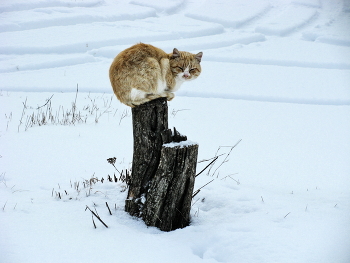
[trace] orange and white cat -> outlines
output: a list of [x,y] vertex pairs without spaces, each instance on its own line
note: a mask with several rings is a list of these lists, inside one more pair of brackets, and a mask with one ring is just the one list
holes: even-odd
[[118,99],[123,103],[131,107],[136,106],[157,98],[166,97],[169,101],[175,97],[173,92],[177,91],[183,82],[195,79],[201,74],[201,68],[200,64],[203,53],[194,54],[183,51],[178,51],[175,47],[172,53],[168,54],[158,48],[148,44],[139,43],[119,53],[114,60],[110,67],[109,74],[110,79],[113,90]]

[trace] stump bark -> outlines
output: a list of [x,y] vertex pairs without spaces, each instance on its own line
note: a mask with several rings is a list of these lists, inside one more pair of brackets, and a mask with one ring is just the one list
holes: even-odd
[[132,169],[132,173],[130,181],[128,194],[125,205],[125,210],[133,216],[141,217],[148,226],[155,226],[164,231],[169,231],[188,226],[190,219],[190,212],[196,168],[198,149],[198,144],[187,141],[187,137],[182,135],[174,128],[174,132],[168,129],[168,110],[166,98],[160,98],[138,106],[132,109],[134,147]]

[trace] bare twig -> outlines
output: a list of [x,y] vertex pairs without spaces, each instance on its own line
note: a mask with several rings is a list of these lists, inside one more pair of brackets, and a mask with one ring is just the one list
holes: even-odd
[[109,211],[110,215],[112,215],[112,214],[107,202],[106,201],[106,205]]
[[2,209],[4,212],[7,202],[7,201],[6,201]]
[[288,213],[283,217],[285,218],[292,212],[288,212],[290,213]]
[[225,154],[224,152],[223,154],[217,155],[211,158],[202,160],[200,161],[197,162],[200,163],[204,162],[209,161],[216,158],[221,156]]
[[20,125],[22,124],[22,120],[26,109],[27,109],[27,104],[26,106],[27,101],[27,97],[26,96],[25,102],[23,104],[23,108],[21,117],[20,122],[18,126],[18,133],[19,131]]
[[231,174],[226,176],[221,179],[222,180],[226,179],[228,177],[236,182],[238,186],[240,184],[239,180],[237,180],[231,177],[231,175],[235,175],[239,173],[234,173],[236,174]]
[[200,190],[215,180],[213,179],[207,183],[195,191],[195,192],[192,196],[192,198],[196,196],[200,191]]
[[[224,160],[222,162],[215,170],[213,174],[214,175],[217,170],[226,162],[227,162],[227,158],[228,158],[232,151],[242,140],[241,138],[235,145],[231,147],[232,146],[228,146],[232,148],[230,150],[229,152],[226,156]],[[223,147],[228,147],[226,146],[220,146]]]
[[199,197],[191,206],[195,205],[200,199]]
[[75,121],[75,116],[76,118],[75,114],[76,108],[76,104],[78,92],[78,83],[77,86],[75,100],[72,106],[72,122],[74,125]]
[[87,206],[86,207],[85,212],[87,208],[89,211],[90,209],[90,212],[104,225],[107,229],[108,227],[97,214],[93,211]]
[[109,158],[107,159],[108,163],[112,164],[110,165],[114,165],[113,166],[117,171],[120,175],[122,175],[116,167],[115,164],[117,158],[115,157],[111,158]]
[[214,160],[209,163],[203,170],[196,175],[196,178],[198,176],[204,171],[212,164],[218,159],[218,156],[214,157]]
[[54,94],[48,99],[47,99],[46,103],[43,105],[39,107],[37,107],[37,110],[47,105],[50,101],[54,95]]
[[93,218],[93,214],[92,216],[92,220],[95,230],[97,228]]
[[126,117],[128,117],[128,109],[125,109],[122,114],[120,119],[119,124],[120,125],[122,120]]
[[197,210],[194,215],[195,216],[197,216],[198,218],[199,214],[199,206]]
[[173,109],[171,114],[172,114],[174,118],[179,111],[185,111],[190,109],[183,109],[177,110]]

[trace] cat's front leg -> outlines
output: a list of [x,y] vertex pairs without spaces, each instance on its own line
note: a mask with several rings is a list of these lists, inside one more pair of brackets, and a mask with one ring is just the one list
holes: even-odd
[[165,92],[167,91],[163,92],[159,94],[155,94],[151,93],[146,95],[147,100],[152,100],[162,97],[166,97],[168,101],[172,100],[175,96],[175,94],[171,92]]
[[171,92],[166,92],[166,97],[168,101],[171,101],[175,96],[175,94]]

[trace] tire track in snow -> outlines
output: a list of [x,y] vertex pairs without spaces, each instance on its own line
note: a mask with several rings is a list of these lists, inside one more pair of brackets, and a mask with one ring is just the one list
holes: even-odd
[[26,1],[16,2],[9,4],[2,4],[0,7],[0,13],[7,12],[20,11],[34,9],[42,8],[63,7],[93,7],[98,6],[104,3],[104,1],[102,0],[94,0],[76,1],[72,1],[57,0],[53,1],[40,1],[36,2]]
[[256,27],[255,31],[261,33],[268,35],[286,36],[287,35],[297,31],[301,28],[307,26],[311,22],[317,18],[318,14],[316,9],[299,5],[291,5],[277,16],[272,18],[265,24]]
[[6,32],[27,30],[45,28],[57,26],[73,26],[77,24],[89,24],[99,22],[111,22],[127,20],[133,20],[144,19],[148,17],[156,17],[156,11],[152,8],[151,8],[128,4],[123,4],[117,3],[113,6],[101,5],[90,7],[74,7],[74,8],[62,6],[58,7],[48,7],[12,12],[0,13],[0,32]]
[[[262,1],[251,2],[242,0],[234,2],[240,6],[241,10],[230,1],[208,0],[197,4],[199,8],[190,9],[191,3],[184,0],[172,1],[162,0],[150,2],[143,0],[134,0],[135,6],[130,4],[141,11],[132,17],[127,9],[122,10],[119,17],[110,4],[111,13],[97,15],[104,7],[101,1],[76,2],[75,8],[68,8],[69,1],[60,0],[40,3],[46,3],[46,7],[37,3],[31,3],[33,9],[41,9],[42,12],[58,10],[75,10],[70,16],[52,16],[51,23],[49,18],[41,20],[24,19],[22,24],[18,23],[19,27],[17,33],[21,34],[39,32],[35,30],[22,30],[31,27],[44,27],[37,29],[53,34],[53,39],[56,35],[65,36],[56,30],[58,28],[71,30],[73,26],[68,26],[74,22],[88,24],[91,18],[93,22],[99,21],[103,22],[88,25],[93,27],[98,24],[103,25],[100,29],[90,32],[93,38],[79,34],[88,28],[70,31],[66,34],[68,37],[78,35],[78,41],[58,42],[62,40],[52,41],[53,45],[29,45],[28,40],[40,38],[40,34],[19,39],[20,46],[13,43],[1,46],[1,42],[6,43],[8,34],[0,34],[0,51],[6,54],[13,53],[15,57],[33,56],[33,63],[24,63],[18,67],[3,67],[3,72],[11,72],[6,76],[16,76],[18,70],[20,75],[38,76],[41,70],[54,73],[56,67],[61,70],[66,70],[97,66],[106,62],[105,58],[112,58],[121,50],[139,41],[149,42],[166,50],[170,50],[174,47],[189,51],[196,50],[204,51],[206,61],[219,61],[231,64],[254,65],[262,66],[271,65],[286,69],[284,74],[291,75],[289,68],[330,69],[350,70],[350,62],[346,61],[347,53],[344,53],[344,59],[324,59],[325,52],[321,52],[318,56],[323,58],[317,61],[312,57],[316,52],[309,51],[300,56],[286,55],[292,50],[298,50],[298,46],[289,45],[281,54],[264,53],[274,48],[264,44],[274,38],[282,39],[281,35],[287,36],[302,32],[301,28],[309,27],[317,17],[318,12],[322,12],[320,0],[293,0],[288,9],[273,6]],[[309,94],[302,98],[290,98],[277,90],[275,97],[273,92],[265,96],[253,92],[249,95],[240,95],[239,92],[225,93],[188,92],[180,91],[178,95],[208,98],[211,97],[257,101],[322,105],[349,105],[348,97],[337,99],[312,98]],[[349,47],[348,43],[325,35],[319,35],[306,39],[311,35],[304,34],[304,40],[297,40],[301,42],[305,40],[329,43]],[[50,53],[67,54],[67,58],[48,57],[41,61],[37,58]],[[188,16],[197,25],[197,29],[188,30]],[[118,31],[117,23],[104,22],[114,19],[120,19],[119,25],[123,25],[125,30]],[[169,13],[184,13],[186,16],[176,15],[168,16]],[[146,16],[157,15],[158,17],[142,19]],[[21,6],[24,14],[28,5]],[[25,87],[25,83],[18,83],[18,87]],[[275,46],[278,51],[284,43]],[[19,7],[13,4],[13,12]],[[5,8],[11,12],[11,4]],[[320,43],[312,43],[314,47],[318,47]],[[252,73],[259,74],[260,68]],[[27,41],[27,45],[22,45],[23,40]],[[219,8],[221,16],[214,8]],[[295,11],[300,16],[293,17]],[[139,21],[126,21],[135,18]],[[204,23],[208,26],[199,29]],[[232,28],[241,28],[233,32]],[[55,5],[55,9],[47,3]],[[68,58],[70,53],[74,58]],[[222,2],[225,6],[218,6]],[[90,85],[91,91],[95,88]],[[5,9],[1,5],[0,10]],[[66,22],[67,27],[62,26]],[[8,63],[6,59],[1,61]],[[298,11],[303,10],[301,15]],[[269,34],[275,35],[270,38]],[[200,8],[201,3],[205,4]],[[69,74],[67,70],[67,79]]]
[[129,3],[132,4],[150,8],[154,8],[157,12],[170,14],[174,14],[179,12],[181,8],[185,6],[187,1],[185,0],[176,0],[172,1],[160,0],[151,0],[153,1],[145,0],[133,0]]
[[[112,59],[121,51],[129,47],[129,45],[118,45],[116,46],[109,46],[90,50],[85,53],[63,54],[58,55],[48,54],[23,54],[21,58],[10,56],[4,56],[2,61],[9,63],[3,63],[0,67],[0,72],[15,72],[21,70],[35,70],[48,68],[68,66],[94,62],[106,58]],[[196,52],[207,49],[220,48],[240,44],[246,45],[251,43],[265,41],[265,36],[261,34],[230,34],[224,33],[220,34],[200,37],[180,39],[160,41],[150,41],[151,44],[169,52],[175,47],[181,50]],[[37,52],[42,52],[45,50],[41,50]]]
[[294,4],[297,4],[309,7],[321,8],[322,5],[321,4],[320,0],[292,0],[293,5]]
[[249,95],[242,95],[230,94],[224,93],[226,94],[214,93],[208,94],[192,92],[188,91],[181,91],[181,90],[177,92],[177,96],[189,97],[204,98],[214,98],[225,99],[240,100],[260,102],[282,103],[301,104],[311,105],[338,106],[350,106],[350,99],[310,99],[282,97],[265,96],[257,95],[259,96]]
[[323,62],[301,61],[289,60],[261,59],[257,58],[239,57],[221,57],[213,55],[208,55],[204,58],[208,61],[220,62],[235,63],[244,64],[265,65],[269,65],[287,67],[313,68],[325,69],[329,69],[350,70],[350,63],[342,62],[344,63],[330,62]]
[[[90,50],[106,46],[134,44],[141,41],[145,42],[165,40],[173,40],[182,38],[190,38],[218,34],[223,33],[224,29],[222,25],[204,22],[178,15],[155,18],[153,17],[137,21],[124,21],[100,23],[93,23],[88,26],[79,24],[67,27],[63,26],[49,27],[39,29],[0,33],[0,53],[5,54],[26,54],[35,53],[39,54],[48,53],[84,53]],[[170,27],[174,20],[180,21],[175,25]],[[68,36],[67,38],[61,36]]]
[[[268,12],[270,8],[270,3],[263,1],[255,1],[253,4],[248,1],[244,0],[236,0],[234,4],[230,1],[207,0],[202,6],[194,10],[189,11],[184,13],[186,16],[203,21],[217,23],[221,24],[226,27],[230,27],[237,28],[242,26],[250,22],[259,18],[263,15]],[[220,16],[216,15],[220,12]]]
[[[168,52],[169,52],[175,47],[180,50],[184,51],[193,52],[204,51],[210,49],[220,48],[227,47],[238,44],[246,45],[252,43],[265,41],[265,36],[261,34],[241,34],[221,33],[223,34],[218,34],[200,37],[189,38],[159,41],[154,41],[149,43]],[[98,57],[113,58],[120,52],[125,49],[129,47],[129,45],[120,45],[116,46],[110,46],[92,50],[88,53]]]
[[0,63],[0,73],[4,73],[29,71],[45,69],[64,67],[82,64],[98,62],[100,60],[93,56],[86,54],[62,54],[58,55],[46,54],[42,54],[40,55],[37,54],[33,55],[25,55],[20,58],[10,56],[6,58],[6,56],[2,57],[1,61],[9,61],[12,63]]

